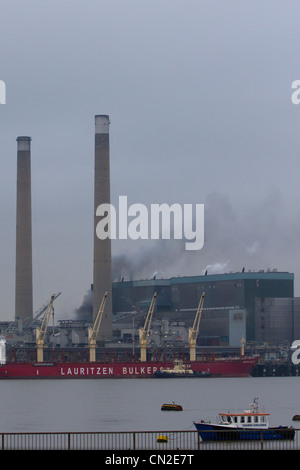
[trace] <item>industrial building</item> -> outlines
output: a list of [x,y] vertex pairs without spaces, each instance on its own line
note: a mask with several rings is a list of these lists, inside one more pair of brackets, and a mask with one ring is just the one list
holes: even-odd
[[[186,339],[187,329],[192,325],[201,295],[205,291],[205,298],[198,339],[198,346],[210,346],[239,347],[242,337],[248,342],[294,341],[295,335],[300,335],[299,324],[299,302],[294,297],[294,274],[286,272],[279,272],[275,271],[241,272],[160,279],[113,282],[113,307],[115,322],[114,334],[119,340],[130,339],[130,322],[135,321],[136,327],[143,322],[142,312],[146,311],[154,292],[158,292],[155,319],[157,324],[153,328],[153,332],[158,330],[160,325],[161,338],[168,337],[168,342],[174,345],[184,343]],[[135,319],[130,319],[130,304],[132,313],[136,310]],[[119,329],[115,328],[119,322]]]
[[[95,115],[94,186],[94,249],[93,284],[91,292],[91,305],[72,320],[60,321],[44,340],[60,348],[86,347],[88,343],[88,328],[94,323],[102,297],[107,292],[107,301],[98,338],[98,346],[110,348],[115,347],[134,350],[139,340],[139,329],[143,326],[153,295],[157,293],[156,303],[149,338],[149,346],[155,348],[185,348],[188,342],[189,329],[193,324],[201,296],[205,291],[205,298],[197,341],[198,348],[213,347],[227,350],[240,348],[243,338],[247,344],[291,342],[300,338],[300,299],[294,297],[294,274],[273,270],[247,271],[243,268],[240,272],[179,277],[112,281],[112,265],[111,242],[109,237],[102,239],[96,236],[96,227],[99,220],[97,209],[101,204],[110,204],[110,184],[109,115]],[[0,324],[1,333],[6,337],[8,343],[35,346],[36,319],[32,307],[32,247],[31,224],[31,137],[18,137],[17,158],[16,290],[15,323],[8,325]]]

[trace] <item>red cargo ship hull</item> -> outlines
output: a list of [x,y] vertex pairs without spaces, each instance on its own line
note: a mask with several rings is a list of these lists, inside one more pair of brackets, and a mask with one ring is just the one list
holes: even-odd
[[[88,363],[73,362],[69,363],[11,363],[0,365],[0,379],[41,379],[45,378],[52,379],[73,379],[77,378],[81,379],[94,378],[149,378],[154,377],[155,371],[163,369],[167,367],[173,367],[173,362],[130,362],[110,363],[102,362]],[[250,375],[251,371],[258,361],[257,357],[242,358],[220,359],[209,362],[196,362],[191,364],[192,369],[196,371],[209,371],[214,377],[246,377]]]

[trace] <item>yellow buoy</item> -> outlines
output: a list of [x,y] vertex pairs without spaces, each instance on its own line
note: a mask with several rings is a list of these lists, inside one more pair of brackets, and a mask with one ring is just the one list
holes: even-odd
[[157,439],[157,442],[162,443],[167,443],[168,441],[168,437],[161,435],[159,435]]

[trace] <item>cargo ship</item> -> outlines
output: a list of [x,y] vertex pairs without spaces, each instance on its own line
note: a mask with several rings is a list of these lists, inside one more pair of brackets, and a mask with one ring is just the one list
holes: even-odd
[[[161,370],[173,367],[175,362],[162,362],[148,361],[144,362],[136,361],[130,362],[130,361],[125,362],[34,362],[4,363],[0,365],[0,378],[5,380],[12,379],[78,379],[132,378],[155,378],[155,372]],[[251,375],[251,371],[258,361],[258,357],[254,356],[248,357],[244,356],[239,358],[216,359],[212,361],[200,361],[191,364],[191,368],[196,372],[209,372],[212,377],[247,377]]]
[[[147,339],[149,335],[151,320],[157,293],[154,294],[148,313],[144,327],[140,328],[140,341],[139,345],[140,353],[140,359],[124,360],[96,360],[96,343],[107,294],[105,293],[95,322],[92,328],[88,328],[89,359],[85,360],[70,360],[50,361],[44,359],[44,340],[50,315],[51,315],[55,298],[54,293],[51,298],[41,326],[36,329],[36,339],[35,360],[24,362],[14,360],[6,361],[6,339],[0,339],[0,379],[58,379],[121,378],[155,378],[157,372],[174,368],[176,360],[149,360],[147,356]],[[200,361],[196,361],[196,338],[199,326],[199,321],[197,327],[190,330],[190,354],[189,367],[196,375],[201,373],[214,377],[248,377],[259,360],[259,356],[245,356],[243,350],[239,357],[223,358],[214,356],[211,360],[205,359]],[[197,315],[201,314],[204,298],[203,292],[198,308]]]

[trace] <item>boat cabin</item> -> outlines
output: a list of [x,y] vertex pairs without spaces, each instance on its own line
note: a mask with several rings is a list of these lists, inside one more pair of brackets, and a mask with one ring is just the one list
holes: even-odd
[[269,413],[255,413],[246,410],[242,413],[221,413],[219,414],[221,425],[227,425],[233,427],[244,427],[246,428],[250,427],[268,428],[268,419]]

